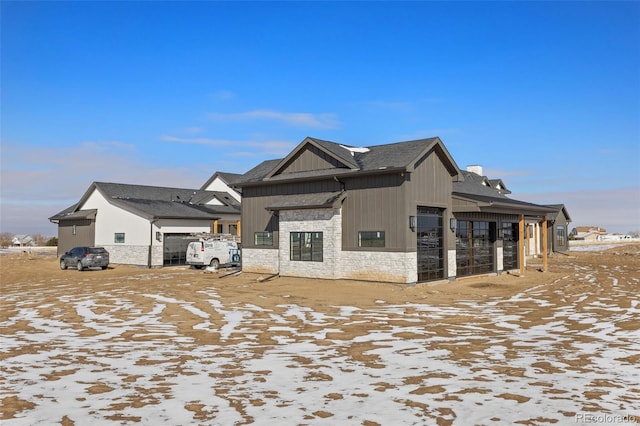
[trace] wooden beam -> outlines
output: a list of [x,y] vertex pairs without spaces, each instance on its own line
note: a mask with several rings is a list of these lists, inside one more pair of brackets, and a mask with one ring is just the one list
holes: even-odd
[[524,215],[520,215],[519,220],[519,228],[518,255],[518,259],[520,270],[520,275],[524,274],[525,270],[525,254],[524,250],[525,236],[525,230]]
[[548,263],[547,255],[548,251],[548,243],[547,224],[547,220],[546,216],[545,216],[542,221],[542,235],[543,257],[543,265],[542,269],[544,273],[545,272],[547,271]]
[[213,226],[212,233],[214,234],[218,233],[218,219],[215,219],[213,222]]
[[241,222],[239,219],[236,224],[237,228],[237,236],[241,236]]

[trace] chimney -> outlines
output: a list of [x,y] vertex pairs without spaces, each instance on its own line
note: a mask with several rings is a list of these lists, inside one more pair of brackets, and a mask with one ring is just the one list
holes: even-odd
[[481,165],[468,165],[466,169],[468,172],[472,172],[478,174],[479,176],[483,176],[483,169]]

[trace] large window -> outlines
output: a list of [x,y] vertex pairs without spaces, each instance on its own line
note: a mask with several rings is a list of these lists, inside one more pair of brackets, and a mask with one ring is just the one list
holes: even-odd
[[556,244],[559,246],[565,246],[566,244],[566,238],[565,227],[563,226],[557,226],[556,231]]
[[256,246],[262,245],[265,246],[272,246],[273,244],[273,233],[271,232],[256,232],[254,235],[254,242]]
[[493,251],[494,247],[496,226],[495,222],[458,220],[456,230],[456,252],[457,276],[465,276],[492,272],[494,269],[494,256]]
[[359,231],[358,234],[358,247],[385,247],[385,231]]
[[306,261],[323,262],[323,232],[290,232],[290,260],[295,261]]

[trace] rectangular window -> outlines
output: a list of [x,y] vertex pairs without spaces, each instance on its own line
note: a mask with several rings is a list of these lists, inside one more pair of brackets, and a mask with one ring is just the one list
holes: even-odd
[[74,225],[76,224],[72,225],[72,235],[76,235],[77,231],[76,225]]
[[565,228],[564,226],[557,226],[556,242],[558,246],[562,246],[566,245],[566,241]]
[[358,247],[385,247],[385,231],[358,231]]
[[114,243],[125,243],[125,233],[115,233],[114,236]]
[[254,237],[254,241],[256,246],[262,245],[267,246],[272,246],[273,244],[273,233],[271,232],[255,232]]
[[323,262],[323,232],[292,232],[290,235],[290,260],[297,261],[306,261]]
[[229,227],[229,234],[232,235],[237,235],[237,225],[235,224],[230,224]]

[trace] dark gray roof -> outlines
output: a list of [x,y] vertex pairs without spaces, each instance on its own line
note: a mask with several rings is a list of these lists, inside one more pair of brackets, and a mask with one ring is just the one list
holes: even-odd
[[483,182],[487,181],[487,178],[472,172],[465,171],[461,171],[464,177],[464,181],[458,182],[454,182],[452,191],[454,197],[475,201],[482,204],[485,209],[497,210],[501,209],[506,210],[516,210],[534,214],[549,213],[554,210],[547,206],[543,206],[514,199],[508,197],[493,187],[484,185]]
[[241,183],[246,183],[262,181],[265,176],[275,167],[283,160],[281,159],[273,159],[264,161],[244,174],[239,180],[235,182],[236,184]]
[[76,210],[78,204],[77,203],[69,207],[49,218],[50,221],[68,220],[77,219],[94,219],[98,209]]
[[281,210],[305,208],[321,208],[332,207],[346,196],[346,192],[336,191],[338,192],[328,192],[304,194],[286,195],[274,197],[267,209],[272,210]]
[[141,185],[115,183],[95,182],[95,185],[107,198],[153,200],[166,201],[191,202],[195,204],[203,204],[212,199],[215,195],[213,191],[207,191],[191,189],[162,187]]
[[203,219],[212,220],[217,218],[216,213],[202,206],[194,205],[186,203],[160,200],[138,199],[128,199],[124,200],[120,199],[115,203],[131,210],[135,210],[149,217],[167,219]]
[[[412,169],[422,156],[434,148],[439,147],[439,152],[446,157],[446,161],[453,175],[458,174],[459,170],[457,166],[438,137],[361,148],[357,148],[328,141],[308,137],[284,159],[280,159],[265,161],[249,171],[236,181],[236,186],[243,186],[250,183],[283,180],[294,178],[299,179],[306,179],[327,177],[335,175],[346,175],[356,172],[382,172],[386,170],[399,170]],[[339,169],[312,170],[284,175],[275,174],[280,166],[307,143],[313,143],[343,163],[351,167],[350,169],[338,168]]]
[[465,180],[458,182],[454,182],[452,191],[455,193],[464,194],[480,195],[492,197],[498,197],[507,199],[508,198],[493,187],[484,185],[483,182],[487,181],[487,178],[479,175],[473,172],[465,171],[461,171],[461,172]]
[[432,138],[367,147],[369,152],[356,154],[358,161],[361,165],[362,170],[374,170],[386,167],[389,168],[398,168],[409,167],[413,161],[417,160],[419,155],[435,145],[439,138]]
[[[90,217],[91,213],[95,214],[95,210],[79,210],[94,190],[98,190],[106,199],[122,208],[136,212],[148,218],[197,219],[216,219],[221,214],[240,214],[240,204],[226,192],[189,189],[102,182],[94,182],[78,203],[52,216],[50,220],[57,220]],[[207,204],[215,199],[219,200],[223,205]]]

